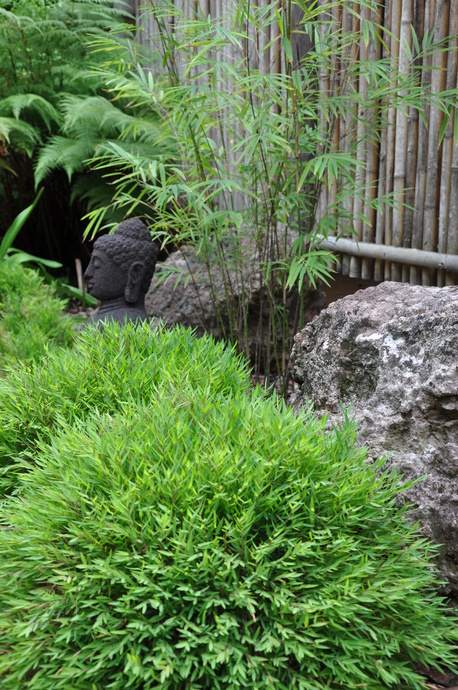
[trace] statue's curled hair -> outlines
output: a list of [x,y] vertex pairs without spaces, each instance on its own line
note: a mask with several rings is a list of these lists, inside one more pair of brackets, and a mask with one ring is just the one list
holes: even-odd
[[104,235],[97,239],[93,247],[102,251],[118,266],[126,273],[134,261],[142,261],[145,266],[145,273],[141,287],[142,292],[147,293],[155,270],[157,254],[156,246],[153,242],[149,231],[143,221],[137,217],[122,222],[116,229],[113,234]]

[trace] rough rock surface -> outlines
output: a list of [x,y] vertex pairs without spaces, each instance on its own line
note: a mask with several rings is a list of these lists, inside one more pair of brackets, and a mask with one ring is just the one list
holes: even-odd
[[[240,271],[232,270],[228,262],[224,276],[218,263],[213,263],[210,270],[196,255],[192,248],[184,247],[169,256],[163,263],[156,266],[156,272],[145,300],[145,308],[149,316],[160,318],[169,326],[178,323],[195,328],[198,334],[211,333],[217,338],[228,336],[230,315],[227,311],[232,310],[233,323],[239,315],[241,323],[241,307],[243,303],[249,303],[247,338],[252,357],[260,336],[266,341],[272,332],[269,324],[266,293],[261,284],[259,265],[255,258],[252,247],[246,247],[242,269],[243,287],[240,278]],[[321,311],[324,305],[326,296],[322,290],[312,290],[307,297],[304,312],[304,321],[308,322]],[[293,335],[295,308],[298,294],[290,294],[288,306],[291,317],[290,329]],[[163,280],[165,274],[173,269],[174,273],[168,281]],[[244,334],[234,333],[240,340]],[[277,338],[281,340],[281,333],[277,333]],[[227,294],[232,295],[231,299],[227,300]]]
[[340,403],[359,421],[360,443],[367,446],[371,457],[387,455],[388,463],[404,475],[406,480],[426,477],[403,494],[404,500],[414,503],[413,518],[419,521],[426,535],[440,544],[439,574],[447,581],[444,592],[458,599],[458,287],[430,288],[387,282],[334,302],[296,336],[292,356],[292,377],[301,387],[295,405],[301,407],[311,402],[317,411],[326,411],[332,424],[343,418]]

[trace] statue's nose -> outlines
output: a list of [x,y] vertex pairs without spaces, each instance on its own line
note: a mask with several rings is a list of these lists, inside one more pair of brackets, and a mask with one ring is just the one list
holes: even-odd
[[87,279],[91,277],[92,277],[92,275],[91,264],[89,264],[84,273],[84,278]]

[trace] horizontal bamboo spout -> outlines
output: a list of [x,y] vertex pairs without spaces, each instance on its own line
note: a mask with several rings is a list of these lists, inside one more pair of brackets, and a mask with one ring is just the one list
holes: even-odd
[[388,246],[356,241],[344,238],[329,237],[326,239],[322,239],[318,244],[319,248],[352,255],[390,261],[448,271],[458,273],[458,255],[439,253],[410,248]]

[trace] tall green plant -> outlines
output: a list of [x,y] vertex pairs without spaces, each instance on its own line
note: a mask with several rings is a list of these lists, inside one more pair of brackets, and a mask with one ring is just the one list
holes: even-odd
[[[156,74],[138,58],[133,45],[120,73],[113,76],[106,72],[107,84],[114,97],[127,99],[131,104],[158,109],[179,146],[177,158],[129,156],[117,145],[104,145],[104,159],[95,161],[99,169],[115,164],[124,173],[116,181],[115,206],[131,210],[136,204],[130,189],[134,181],[143,188],[142,203],[150,203],[150,222],[154,238],[166,240],[172,231],[178,243],[193,243],[211,278],[214,263],[223,275],[227,321],[220,326],[248,354],[250,347],[248,328],[253,277],[261,283],[260,328],[267,330],[268,338],[257,332],[257,362],[268,370],[272,362],[285,377],[291,338],[301,321],[301,301],[295,319],[290,319],[288,297],[293,288],[302,291],[319,280],[328,280],[332,272],[332,256],[318,248],[320,238],[348,230],[354,218],[345,202],[352,197],[365,198],[366,182],[357,147],[378,138],[389,108],[416,107],[420,112],[433,97],[420,88],[420,73],[413,64],[402,74],[393,59],[359,60],[356,51],[349,48],[358,41],[383,41],[383,28],[368,20],[361,20],[362,36],[345,33],[333,24],[333,11],[337,5],[355,14],[360,7],[376,8],[374,1],[307,3],[301,0],[287,0],[280,9],[276,1],[257,7],[247,0],[225,6],[223,18],[210,19],[198,9],[181,8],[171,0],[149,3],[144,12],[157,29],[152,49],[160,52],[166,75]],[[318,217],[316,208],[323,185],[339,185],[334,202]],[[332,141],[337,117],[342,118],[350,144],[345,152],[338,151]],[[456,92],[433,96],[444,111],[454,102]],[[367,208],[395,204],[392,195],[365,201]],[[361,112],[362,95],[352,86],[362,78],[368,83]],[[92,212],[87,232],[94,228],[106,209]],[[293,50],[299,40],[308,45],[298,61]],[[262,64],[266,54],[273,55],[280,69]],[[320,88],[324,73],[337,88]],[[111,44],[102,38],[99,46],[105,50]],[[213,292],[216,306],[221,296]],[[239,286],[235,297],[234,284]]]

